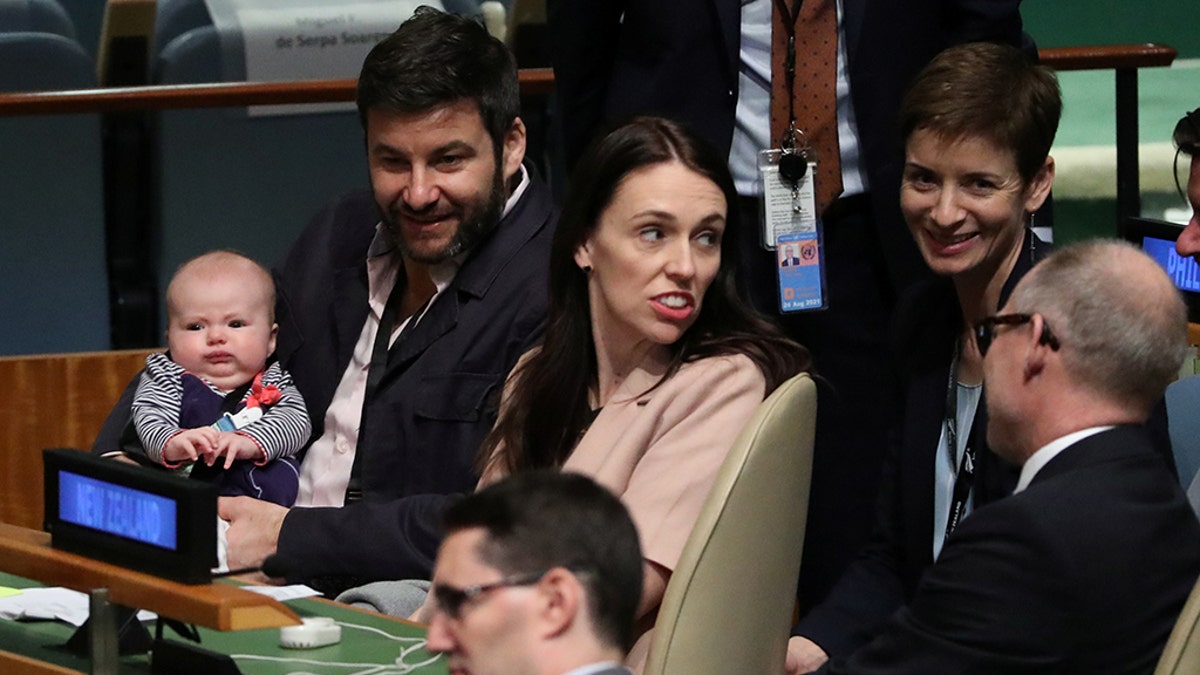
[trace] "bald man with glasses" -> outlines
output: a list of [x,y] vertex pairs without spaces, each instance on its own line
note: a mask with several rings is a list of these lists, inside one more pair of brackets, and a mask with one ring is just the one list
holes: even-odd
[[431,591],[433,611],[428,632],[428,650],[447,655],[450,675],[631,675],[621,664],[632,642],[634,616],[642,589],[642,559],[635,527],[621,501],[588,478],[576,474],[538,471],[518,474],[475,493],[452,507],[445,515],[446,535],[438,554]]
[[988,405],[987,443],[993,452],[1022,469],[1014,494],[977,509],[949,536],[937,562],[926,571],[910,604],[896,614],[875,641],[822,672],[866,675],[912,673],[1151,673],[1200,570],[1200,527],[1179,486],[1143,425],[1182,363],[1187,348],[1185,306],[1164,271],[1148,256],[1126,243],[1099,241],[1062,248],[1038,264],[1018,285],[999,313],[976,325]]

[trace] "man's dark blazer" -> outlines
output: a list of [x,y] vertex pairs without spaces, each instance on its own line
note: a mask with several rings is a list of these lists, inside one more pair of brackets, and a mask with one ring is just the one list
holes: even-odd
[[[894,612],[910,600],[924,571],[933,563],[934,466],[946,409],[946,392],[953,356],[962,327],[962,315],[952,280],[939,277],[917,285],[902,299],[893,324],[904,398],[896,404],[903,408],[903,422],[898,440],[885,461],[872,539],[823,602],[813,609],[792,632],[810,638],[833,657],[845,656],[873,637]],[[972,504],[975,509],[1011,493],[1020,471],[989,451],[986,444],[986,402],[981,398],[970,432],[970,442],[977,452]],[[1003,287],[997,308],[1003,305],[1019,281],[1051,248],[1027,230],[1021,254]]]
[[833,661],[827,672],[871,674],[896,673],[1151,673],[1177,617],[1200,572],[1200,527],[1178,484],[1142,427],[1125,426],[1106,431],[1075,443],[1042,467],[1026,490],[977,510],[951,534],[937,563],[927,572],[910,604],[896,615],[879,637],[845,661]]
[[[530,170],[530,186],[489,237],[472,250],[449,287],[432,304],[420,322],[402,338],[373,399],[366,403],[357,449],[361,455],[363,502],[337,509],[293,509],[283,523],[278,546],[279,559],[291,579],[315,575],[351,575],[359,581],[402,578],[428,578],[440,539],[441,495],[473,491],[478,478],[473,463],[483,439],[492,426],[502,384],[519,357],[540,339],[545,320],[549,251],[556,215],[548,189]],[[367,316],[366,252],[379,218],[369,191],[350,194],[319,215],[301,235],[277,271],[280,307],[277,355],[307,399],[316,437],[323,432],[324,413],[346,368]]]
[[[738,88],[741,0],[548,0],[547,9],[553,43],[555,77],[568,161],[572,166],[589,140],[606,126],[636,114],[658,114],[689,124],[725,156],[731,147]],[[849,74],[860,144],[859,153],[870,183],[876,225],[895,289],[927,275],[899,211],[898,195],[903,158],[896,116],[904,92],[920,69],[947,46],[981,39],[1020,45],[1023,37],[1018,0],[843,0]]]

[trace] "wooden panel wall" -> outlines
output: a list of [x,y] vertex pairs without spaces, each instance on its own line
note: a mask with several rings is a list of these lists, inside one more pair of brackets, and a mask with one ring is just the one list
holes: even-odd
[[0,357],[0,521],[35,529],[42,528],[43,504],[42,449],[52,447],[89,449],[106,416],[130,380],[143,366],[148,350],[9,357]]

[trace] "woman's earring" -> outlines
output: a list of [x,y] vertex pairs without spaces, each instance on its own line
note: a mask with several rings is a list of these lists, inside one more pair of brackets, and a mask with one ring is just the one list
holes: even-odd
[[582,270],[585,275],[590,275],[592,271],[592,267],[589,265],[583,265],[580,269]]

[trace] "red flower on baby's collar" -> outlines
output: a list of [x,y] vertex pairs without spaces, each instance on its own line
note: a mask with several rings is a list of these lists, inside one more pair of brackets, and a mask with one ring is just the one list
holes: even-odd
[[262,405],[272,405],[278,402],[281,397],[281,393],[278,387],[273,385],[262,386],[262,373],[259,373],[255,378],[251,388],[251,392],[246,401],[246,407],[250,408]]

